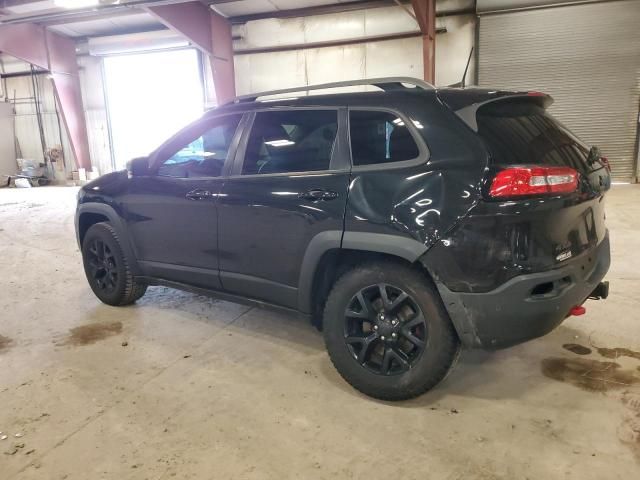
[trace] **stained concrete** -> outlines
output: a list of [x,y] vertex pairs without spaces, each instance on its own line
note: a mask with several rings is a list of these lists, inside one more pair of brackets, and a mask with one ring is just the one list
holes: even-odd
[[[616,186],[608,197],[608,221],[612,237],[611,295],[606,302],[589,302],[585,316],[571,318],[549,336],[496,353],[465,352],[455,370],[443,384],[417,400],[393,404],[372,400],[351,389],[332,368],[319,333],[298,317],[154,287],[134,306],[119,309],[100,304],[87,286],[75,241],[73,223],[75,188],[0,189],[0,431],[9,438],[0,441],[0,479],[279,479],[283,478],[522,479],[640,479],[640,361],[627,353],[640,351],[640,187]],[[582,356],[562,347],[567,344],[582,345]]]

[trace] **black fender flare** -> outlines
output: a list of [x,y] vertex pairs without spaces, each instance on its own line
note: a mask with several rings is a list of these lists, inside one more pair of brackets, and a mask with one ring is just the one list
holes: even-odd
[[82,247],[80,240],[80,219],[82,215],[88,213],[101,215],[107,218],[109,222],[116,231],[125,255],[130,268],[134,275],[140,275],[141,271],[137,261],[137,257],[132,244],[125,223],[112,206],[102,203],[86,203],[78,205],[76,210],[75,221],[76,237],[78,245],[81,251]]
[[320,233],[313,237],[308,246],[302,261],[298,289],[298,307],[301,312],[309,314],[313,311],[312,298],[313,281],[315,273],[324,254],[330,250],[343,249],[386,254],[402,258],[412,263],[419,259],[428,249],[426,245],[412,238],[396,235],[382,234],[366,232],[343,232],[339,230],[329,230]]

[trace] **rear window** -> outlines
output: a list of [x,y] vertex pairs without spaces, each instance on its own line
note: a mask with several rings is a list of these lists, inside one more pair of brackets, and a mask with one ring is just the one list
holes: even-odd
[[480,108],[477,113],[478,132],[485,142],[492,156],[492,163],[498,165],[527,165],[568,166],[580,171],[585,171],[589,149],[565,127],[555,119],[540,106],[527,102],[497,102]]

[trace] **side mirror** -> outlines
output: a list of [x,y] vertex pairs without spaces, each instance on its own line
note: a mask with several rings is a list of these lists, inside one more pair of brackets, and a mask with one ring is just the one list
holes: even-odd
[[139,157],[133,159],[129,161],[127,165],[127,169],[132,176],[146,176],[150,174],[148,158],[146,157]]

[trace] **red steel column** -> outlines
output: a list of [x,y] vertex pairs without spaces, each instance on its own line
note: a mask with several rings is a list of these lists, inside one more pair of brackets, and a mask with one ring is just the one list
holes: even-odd
[[435,83],[435,38],[436,0],[412,0],[412,3],[417,21],[422,32],[423,46],[424,80],[431,83]]
[[56,98],[69,138],[71,147],[78,166],[91,171],[87,130],[81,95],[75,47],[75,43],[70,39],[45,30],[43,27],[32,24],[0,25],[0,51],[32,64],[42,69],[51,71]]
[[213,74],[213,79],[218,105],[235,98],[235,85],[231,28],[228,20],[198,1],[177,4],[156,6],[145,8],[169,28],[184,36],[195,46],[208,56]]
[[73,152],[79,167],[91,170],[91,165],[88,140],[88,135],[82,100],[79,74],[76,57],[75,41],[47,30],[46,34],[49,56],[50,70],[52,76],[56,99],[61,110],[64,124],[67,130]]

